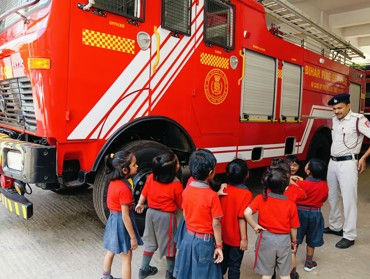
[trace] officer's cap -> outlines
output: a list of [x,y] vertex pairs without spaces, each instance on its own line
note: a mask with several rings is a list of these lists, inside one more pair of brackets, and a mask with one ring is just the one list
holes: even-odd
[[342,103],[349,104],[350,102],[350,95],[347,93],[342,93],[344,94],[339,94],[335,96],[331,99],[329,100],[328,105],[332,106],[337,104]]

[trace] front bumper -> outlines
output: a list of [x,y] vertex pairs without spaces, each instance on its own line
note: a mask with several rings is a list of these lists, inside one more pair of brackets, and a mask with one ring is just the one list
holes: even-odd
[[32,217],[33,215],[33,203],[23,196],[18,194],[15,190],[8,189],[4,189],[0,187],[0,204],[4,205],[9,211],[18,215],[19,216],[23,217],[24,219],[28,219]]
[[28,183],[51,183],[56,182],[56,148],[13,139],[4,134],[0,133],[0,172],[9,177]]

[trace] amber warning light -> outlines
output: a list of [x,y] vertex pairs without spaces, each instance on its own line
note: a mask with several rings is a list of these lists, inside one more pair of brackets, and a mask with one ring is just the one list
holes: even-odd
[[29,69],[46,69],[46,70],[50,69],[51,65],[51,60],[48,58],[43,58],[31,57],[29,58],[28,59],[28,63]]

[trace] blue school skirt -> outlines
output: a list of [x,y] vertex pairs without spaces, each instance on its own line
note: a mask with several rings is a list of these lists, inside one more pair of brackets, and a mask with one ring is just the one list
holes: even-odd
[[[122,212],[111,212],[106,225],[104,235],[104,248],[115,254],[125,253],[126,255],[131,248],[130,237],[123,222],[122,217]],[[130,209],[129,213],[133,228],[137,239],[138,245],[143,245],[143,242],[140,236],[136,223],[133,211]]]
[[222,277],[221,264],[214,263],[213,255],[215,247],[214,236],[209,237],[199,238],[187,232],[182,235],[181,245],[178,248],[178,252],[175,265],[174,272],[174,276],[178,279],[221,279]]
[[176,247],[179,248],[184,237],[184,236],[187,232],[184,216],[182,216],[179,222],[176,233],[174,239],[175,244],[176,242]]

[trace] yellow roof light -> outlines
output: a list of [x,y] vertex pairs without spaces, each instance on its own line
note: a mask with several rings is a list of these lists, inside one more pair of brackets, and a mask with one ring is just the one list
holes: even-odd
[[32,57],[28,58],[28,63],[29,69],[50,69],[51,65],[51,60],[48,58],[41,58],[35,57]]

